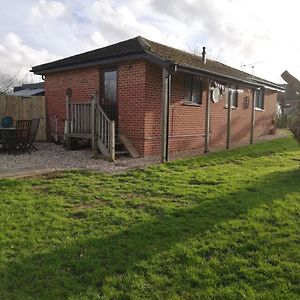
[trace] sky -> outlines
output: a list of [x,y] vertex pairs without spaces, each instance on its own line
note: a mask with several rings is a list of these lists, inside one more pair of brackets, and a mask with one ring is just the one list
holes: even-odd
[[245,71],[278,83],[284,83],[280,76],[283,71],[287,70],[300,79],[300,40],[298,33],[300,2],[295,0],[250,0],[126,0],[8,0],[0,0],[1,7],[0,30],[0,75],[5,74],[11,76],[17,75],[20,79],[28,82],[41,80],[40,76],[35,76],[28,72],[32,66],[102,47],[140,35],[152,40],[191,52],[201,53],[202,47],[206,46],[208,58],[214,59],[231,66]]

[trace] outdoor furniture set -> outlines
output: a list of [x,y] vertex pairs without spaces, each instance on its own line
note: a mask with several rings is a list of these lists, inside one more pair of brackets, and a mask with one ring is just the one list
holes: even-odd
[[40,119],[36,118],[31,120],[17,120],[13,128],[13,119],[10,117],[5,117],[1,120],[0,129],[0,150],[7,150],[9,153],[24,152],[26,151],[30,153],[31,150],[38,149],[34,145],[34,143],[38,128]]

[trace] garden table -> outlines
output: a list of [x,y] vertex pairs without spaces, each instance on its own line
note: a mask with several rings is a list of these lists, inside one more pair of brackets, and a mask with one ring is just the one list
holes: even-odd
[[16,128],[1,128],[0,126],[0,145],[2,145],[2,149],[6,149],[10,150],[11,149],[11,145],[14,145],[16,133]]

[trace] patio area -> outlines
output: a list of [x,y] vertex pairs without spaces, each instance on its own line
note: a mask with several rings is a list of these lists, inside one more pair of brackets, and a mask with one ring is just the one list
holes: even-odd
[[100,155],[99,158],[92,158],[92,150],[88,149],[72,151],[65,149],[62,145],[58,145],[51,143],[35,143],[38,150],[27,153],[9,154],[6,152],[0,152],[0,178],[11,177],[22,177],[38,175],[54,171],[67,170],[87,170],[111,173],[128,170],[134,168],[143,167],[147,165],[159,162],[159,158],[141,158],[135,159],[128,157],[121,157],[114,163],[104,160]]
[[[93,158],[91,149],[76,150],[72,151],[68,150],[61,145],[57,145],[53,143],[44,143],[34,143],[38,150],[33,151],[30,153],[7,154],[9,153],[0,151],[0,178],[36,176],[49,173],[56,171],[69,170],[80,170],[101,172],[108,173],[117,173],[136,168],[143,168],[149,165],[161,162],[159,156],[143,158],[133,158],[126,156],[121,156],[117,158],[116,162],[109,162],[99,155],[99,158]],[[171,153],[170,158],[171,160],[196,156],[203,155],[203,149],[193,149],[195,150],[183,151],[175,153]],[[275,139],[286,137],[291,134],[284,130],[279,130],[276,135],[269,135],[258,138],[254,143],[259,143],[269,141]]]

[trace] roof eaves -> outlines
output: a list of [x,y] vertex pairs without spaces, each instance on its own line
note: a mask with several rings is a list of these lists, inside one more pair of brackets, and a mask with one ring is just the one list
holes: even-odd
[[227,80],[235,82],[242,83],[256,87],[260,87],[269,88],[280,91],[284,90],[284,89],[281,85],[273,83],[268,81],[260,80],[251,80],[243,79],[238,77],[226,75],[224,74],[198,68],[191,65],[184,64],[180,63],[181,64],[177,63],[179,69],[187,70],[186,69],[197,71],[195,72],[200,73],[205,76],[212,79],[215,78],[219,78],[223,80]]
[[136,51],[138,52],[125,53],[121,55],[114,55],[105,57],[98,59],[93,59],[82,62],[78,62],[74,63],[75,62],[70,63],[66,63],[61,65],[55,66],[55,64],[56,62],[45,64],[33,67],[32,68],[31,72],[40,72],[44,70],[49,70],[59,68],[66,68],[74,66],[76,68],[81,65],[94,65],[102,61],[111,60],[112,60],[123,57],[138,55],[144,53],[141,51]]
[[277,84],[266,80],[254,79],[253,80],[265,86],[266,87],[270,87],[274,89],[276,89],[280,91],[284,91],[285,90],[285,86],[284,88],[281,84]]
[[179,69],[185,70],[189,70],[194,71],[199,74],[203,75],[211,79],[218,78],[222,80],[225,80],[237,83],[244,83],[253,86],[257,87],[261,87],[262,85],[257,83],[239,78],[231,76],[218,73],[211,71],[205,70],[188,65],[182,64],[178,64]]
[[39,75],[43,75],[51,73],[64,71],[76,69],[80,68],[84,68],[103,65],[116,64],[121,62],[139,59],[146,59],[150,61],[163,67],[167,67],[167,62],[165,62],[160,58],[152,54],[151,54],[144,51],[136,54],[114,56],[114,57],[97,60],[82,63],[66,65],[64,66],[59,66],[51,68],[44,68],[46,69],[32,67],[31,73],[32,72]]

